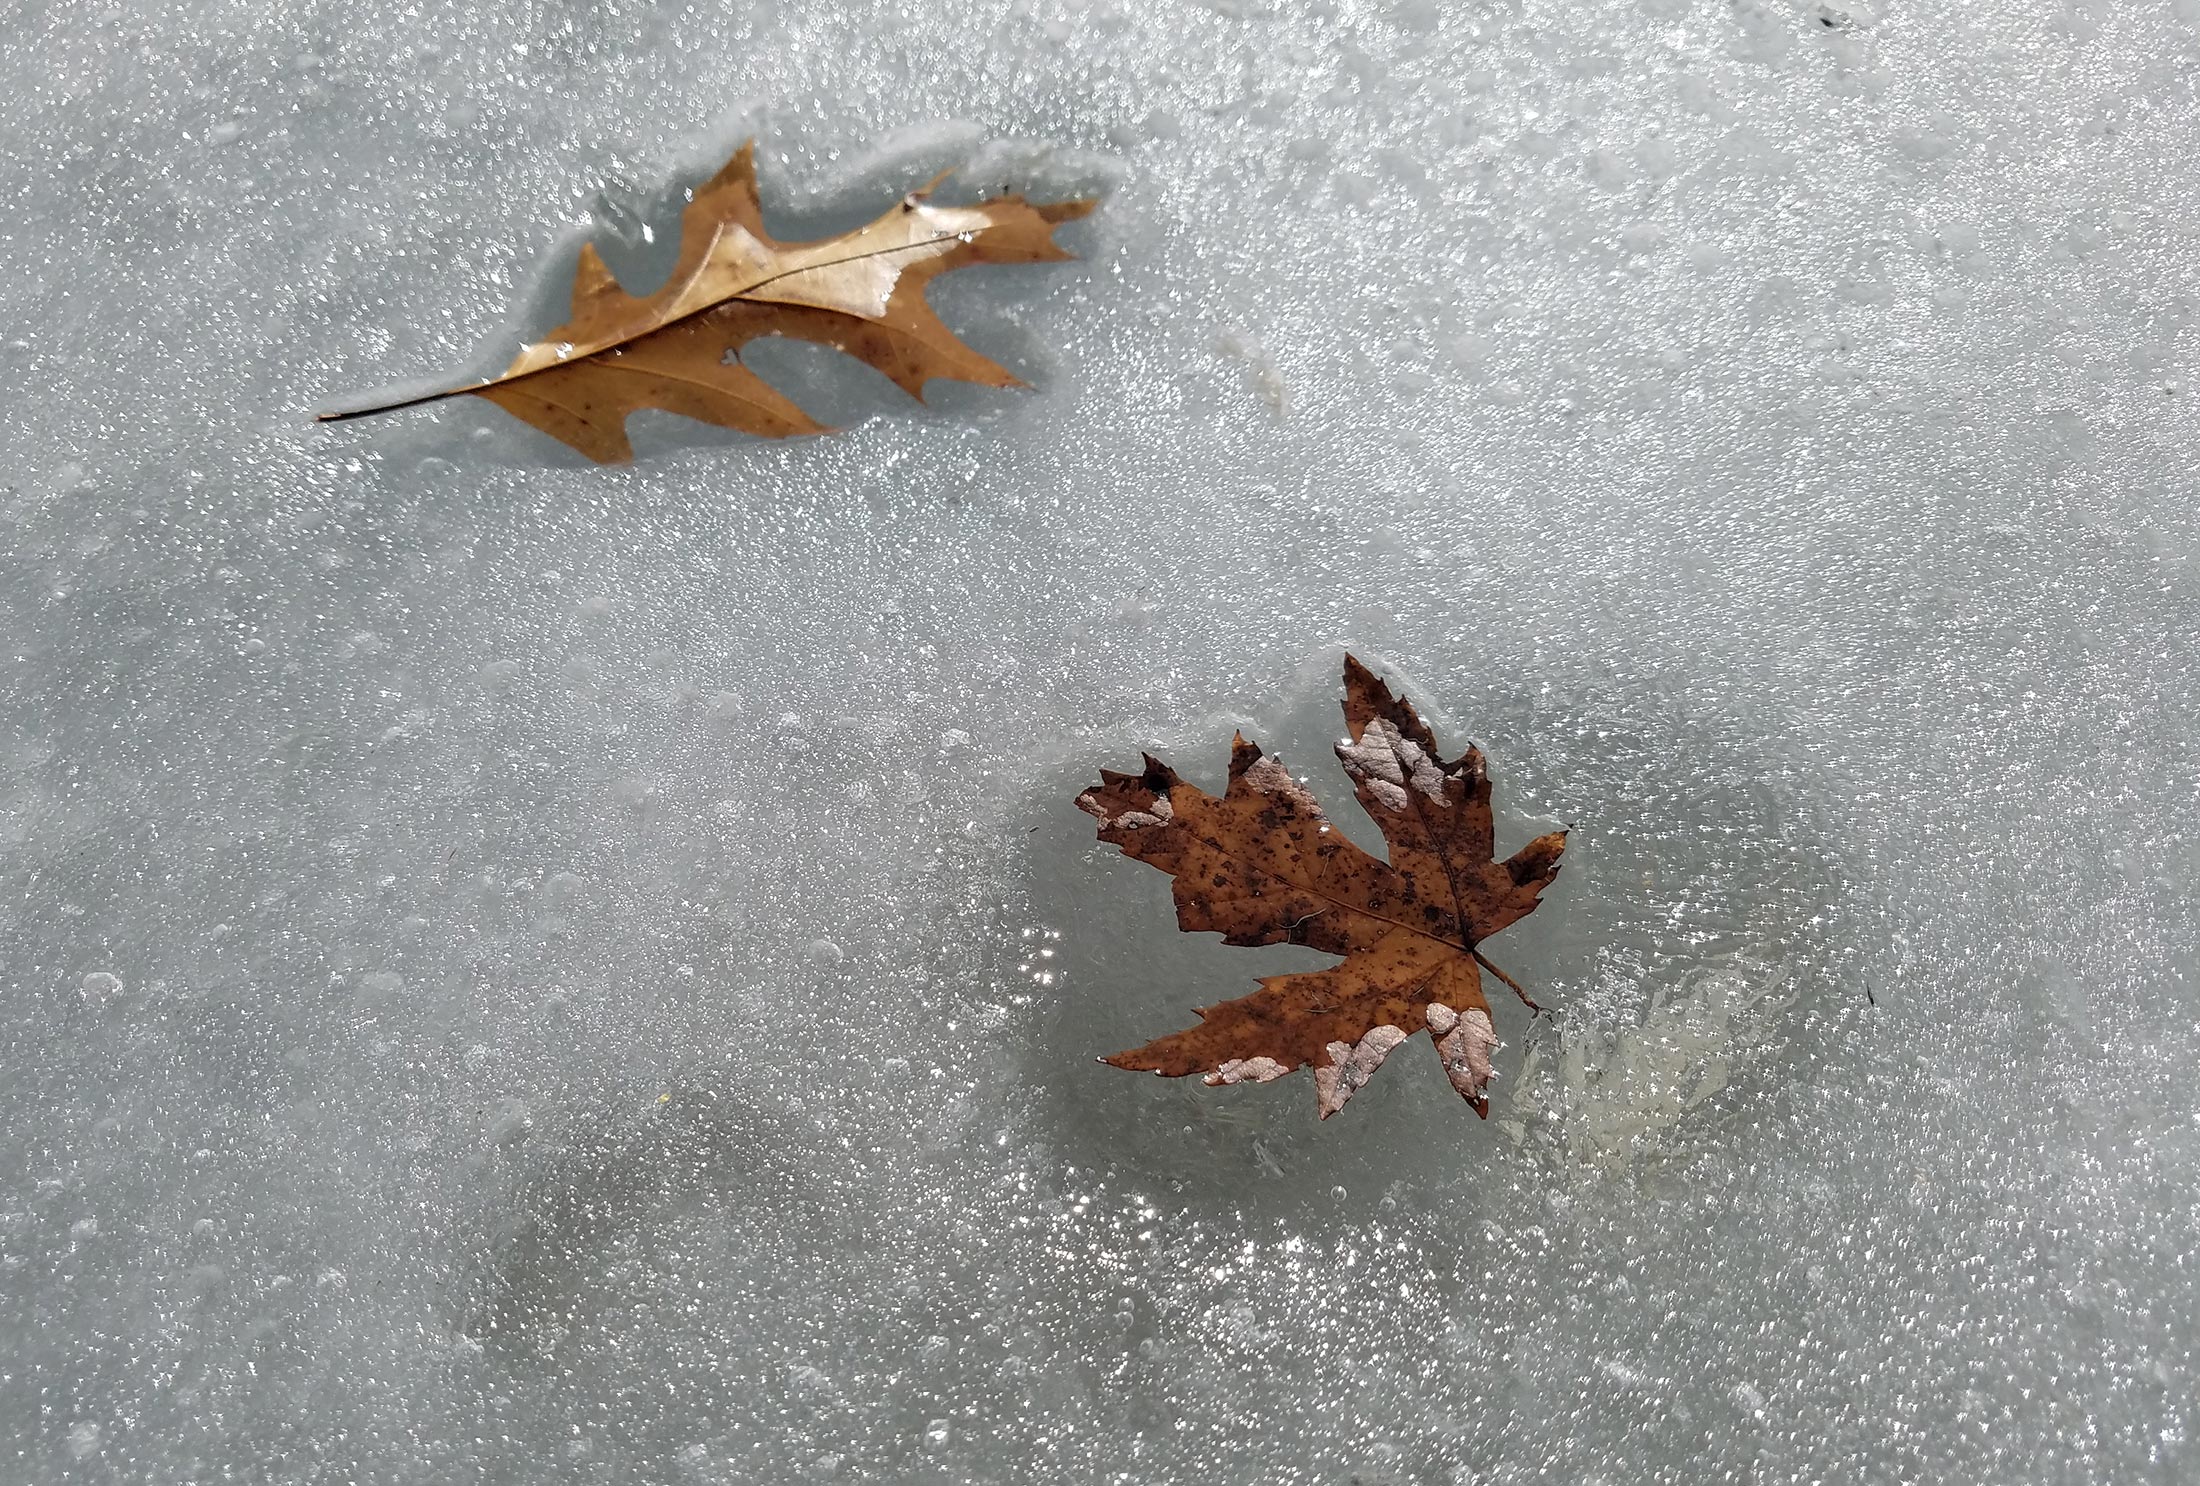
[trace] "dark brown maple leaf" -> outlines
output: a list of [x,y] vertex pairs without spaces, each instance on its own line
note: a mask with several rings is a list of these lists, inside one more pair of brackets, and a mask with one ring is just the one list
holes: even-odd
[[1345,958],[1325,970],[1264,978],[1254,994],[1199,1010],[1200,1024],[1104,1061],[1173,1077],[1202,1072],[1209,1084],[1267,1081],[1311,1064],[1323,1119],[1341,1109],[1397,1046],[1428,1028],[1452,1086],[1485,1118],[1496,1038],[1479,971],[1486,967],[1520,990],[1477,951],[1477,943],[1530,913],[1557,873],[1566,833],[1541,835],[1501,864],[1494,860],[1491,790],[1483,754],[1474,747],[1447,763],[1423,720],[1355,658],[1346,656],[1344,708],[1350,734],[1335,750],[1389,846],[1388,864],[1355,846],[1330,824],[1312,794],[1277,761],[1240,735],[1235,739],[1225,795],[1209,796],[1148,755],[1141,774],[1107,772],[1076,803],[1100,820],[1099,838],[1172,875],[1180,929],[1218,932],[1232,945],[1302,944]]

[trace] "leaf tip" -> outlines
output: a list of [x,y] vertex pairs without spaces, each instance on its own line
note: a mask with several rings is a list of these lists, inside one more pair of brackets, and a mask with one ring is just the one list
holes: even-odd
[[1265,756],[1260,745],[1246,738],[1240,731],[1234,735],[1231,756],[1228,767],[1228,777],[1234,781],[1246,773]]
[[1033,209],[1040,217],[1051,225],[1055,225],[1089,216],[1099,205],[1098,197],[1083,197],[1063,201],[1033,205]]
[[1151,754],[1142,754],[1143,771],[1139,779],[1143,786],[1157,796],[1166,796],[1180,780],[1171,767]]

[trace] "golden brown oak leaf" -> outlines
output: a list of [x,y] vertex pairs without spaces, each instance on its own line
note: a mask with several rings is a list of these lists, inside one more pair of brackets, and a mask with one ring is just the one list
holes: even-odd
[[1100,821],[1099,838],[1171,875],[1180,929],[1218,932],[1232,945],[1302,944],[1344,958],[1328,969],[1265,978],[1252,995],[1199,1009],[1200,1024],[1104,1060],[1114,1066],[1176,1076],[1202,1072],[1208,1084],[1264,1082],[1311,1064],[1323,1119],[1341,1109],[1395,1048],[1426,1027],[1453,1087],[1485,1118],[1496,1036],[1482,985],[1479,943],[1532,911],[1558,871],[1566,833],[1541,835],[1503,862],[1495,861],[1490,781],[1478,748],[1447,762],[1423,719],[1354,657],[1346,656],[1344,708],[1349,735],[1335,750],[1388,845],[1387,863],[1358,848],[1335,829],[1305,786],[1241,734],[1234,743],[1226,792],[1218,799],[1147,755],[1142,774],[1108,772],[1076,802]]
[[866,361],[920,400],[929,379],[944,378],[994,387],[1022,386],[1018,378],[958,340],[926,302],[927,286],[941,274],[972,265],[1057,261],[1072,257],[1052,241],[1056,225],[1091,212],[1090,199],[1034,204],[1014,195],[967,206],[938,206],[929,200],[942,175],[866,226],[838,237],[803,243],[778,243],[763,230],[751,141],[693,195],[684,213],[678,259],[666,282],[649,296],[630,296],[615,281],[592,243],[583,247],[575,273],[569,320],[523,350],[503,372],[488,381],[379,406],[321,415],[321,421],[348,419],[465,395],[480,395],[600,463],[633,458],[624,423],[630,413],[653,407],[767,438],[829,431],[739,361],[740,349],[759,337],[785,336],[828,345]]

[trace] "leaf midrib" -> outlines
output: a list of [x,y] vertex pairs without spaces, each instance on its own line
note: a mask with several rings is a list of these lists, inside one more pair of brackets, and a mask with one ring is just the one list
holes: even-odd
[[[576,350],[561,360],[520,373],[502,376],[464,390],[476,391],[520,381],[586,363],[739,300],[745,299],[781,280],[801,274],[928,247],[958,238],[958,233],[943,233],[924,239],[808,263],[776,272],[734,289],[707,303],[655,322],[633,333]],[[827,306],[803,306],[856,319],[868,319],[852,312]],[[689,283],[709,265],[708,248],[689,278]],[[712,238],[712,249],[723,232],[722,225]]]
[[[1475,941],[1467,936],[1468,920],[1465,912],[1459,877],[1449,852],[1441,849],[1432,849],[1431,853],[1443,869],[1454,904],[1454,920],[1461,932],[1463,951],[1471,953]],[[1424,795],[1420,789],[1408,787],[1406,793],[1416,818],[1433,848],[1439,847],[1439,836],[1428,815]],[[1451,829],[1442,836],[1440,845],[1448,845],[1457,824],[1455,818]],[[1394,745],[1389,750],[1400,765],[1401,774],[1405,773],[1404,762]],[[1430,759],[1440,770],[1444,767],[1439,756],[1431,751]],[[1402,738],[1393,724],[1393,733]],[[1397,871],[1395,864],[1391,862],[1392,871]]]
[[[1472,946],[1428,931],[1426,928],[1401,921],[1358,904],[1349,903],[1309,883],[1301,883],[1195,829],[1194,837],[1214,849],[1227,860],[1268,876],[1323,900],[1340,909],[1445,946],[1464,954],[1472,954]],[[1348,840],[1347,844],[1367,855],[1370,861],[1404,881],[1394,865],[1386,860],[1376,858]],[[1337,828],[1323,816],[1320,822],[1333,831]]]
[[[395,401],[319,415],[318,422],[342,421],[430,404],[465,395],[476,395],[596,362],[606,353],[642,340],[673,326],[704,315],[780,280],[797,274],[931,246],[961,236],[956,233],[942,233],[926,239],[815,262],[771,274],[690,311],[670,317],[627,336],[602,343],[546,365]],[[854,319],[866,318],[826,306],[804,306]]]

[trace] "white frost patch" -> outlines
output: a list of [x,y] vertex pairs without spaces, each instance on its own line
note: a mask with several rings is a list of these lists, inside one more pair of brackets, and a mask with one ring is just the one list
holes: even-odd
[[1378,718],[1367,724],[1358,743],[1341,742],[1336,750],[1348,773],[1388,810],[1403,811],[1409,803],[1404,788],[1407,784],[1433,802],[1444,802],[1445,775],[1439,765],[1419,744],[1403,736],[1390,720]]
[[1291,793],[1297,788],[1297,783],[1279,760],[1271,756],[1264,756],[1249,767],[1242,777],[1248,786],[1262,793]]
[[1409,797],[1401,786],[1382,779],[1366,778],[1362,782],[1368,793],[1385,809],[1395,812],[1403,812],[1409,807]]
[[1329,1065],[1317,1067],[1314,1071],[1321,1116],[1325,1118],[1337,1112],[1364,1086],[1393,1050],[1407,1040],[1407,1034],[1395,1025],[1383,1024],[1372,1029],[1355,1045],[1339,1041],[1328,1043]]
[[1412,787],[1427,798],[1439,802],[1443,802],[1445,777],[1435,760],[1414,743],[1400,739],[1400,754],[1407,767]]
[[1166,824],[1171,817],[1165,801],[1158,801],[1160,808],[1154,811],[1129,811],[1115,818],[1113,824],[1122,827],[1138,829]]
[[1247,1059],[1233,1059],[1222,1064],[1216,1071],[1205,1075],[1204,1082],[1211,1086],[1231,1085],[1244,1082],[1263,1083],[1282,1077],[1290,1071],[1286,1066],[1274,1059],[1263,1056]]
[[[1163,825],[1173,820],[1173,807],[1166,795],[1155,798],[1149,809],[1142,811],[1127,811],[1109,821],[1113,826],[1137,829]],[[1105,817],[1103,809],[1093,805],[1091,813]]]
[[1349,771],[1370,780],[1382,780],[1402,787],[1405,781],[1404,769],[1394,747],[1384,740],[1399,737],[1386,721],[1376,720],[1365,729],[1362,740],[1356,744],[1344,739],[1337,746],[1337,753]]
[[[909,202],[901,219],[909,229],[905,241],[880,240],[881,251],[854,258],[829,256],[835,249],[820,250],[821,262],[785,273],[771,282],[768,295],[772,301],[814,305],[876,320],[882,317],[903,274],[915,263],[949,253],[987,225],[982,209],[945,207]],[[745,268],[755,250],[752,239],[730,255]],[[726,229],[725,238],[747,237],[745,230],[737,226]]]

